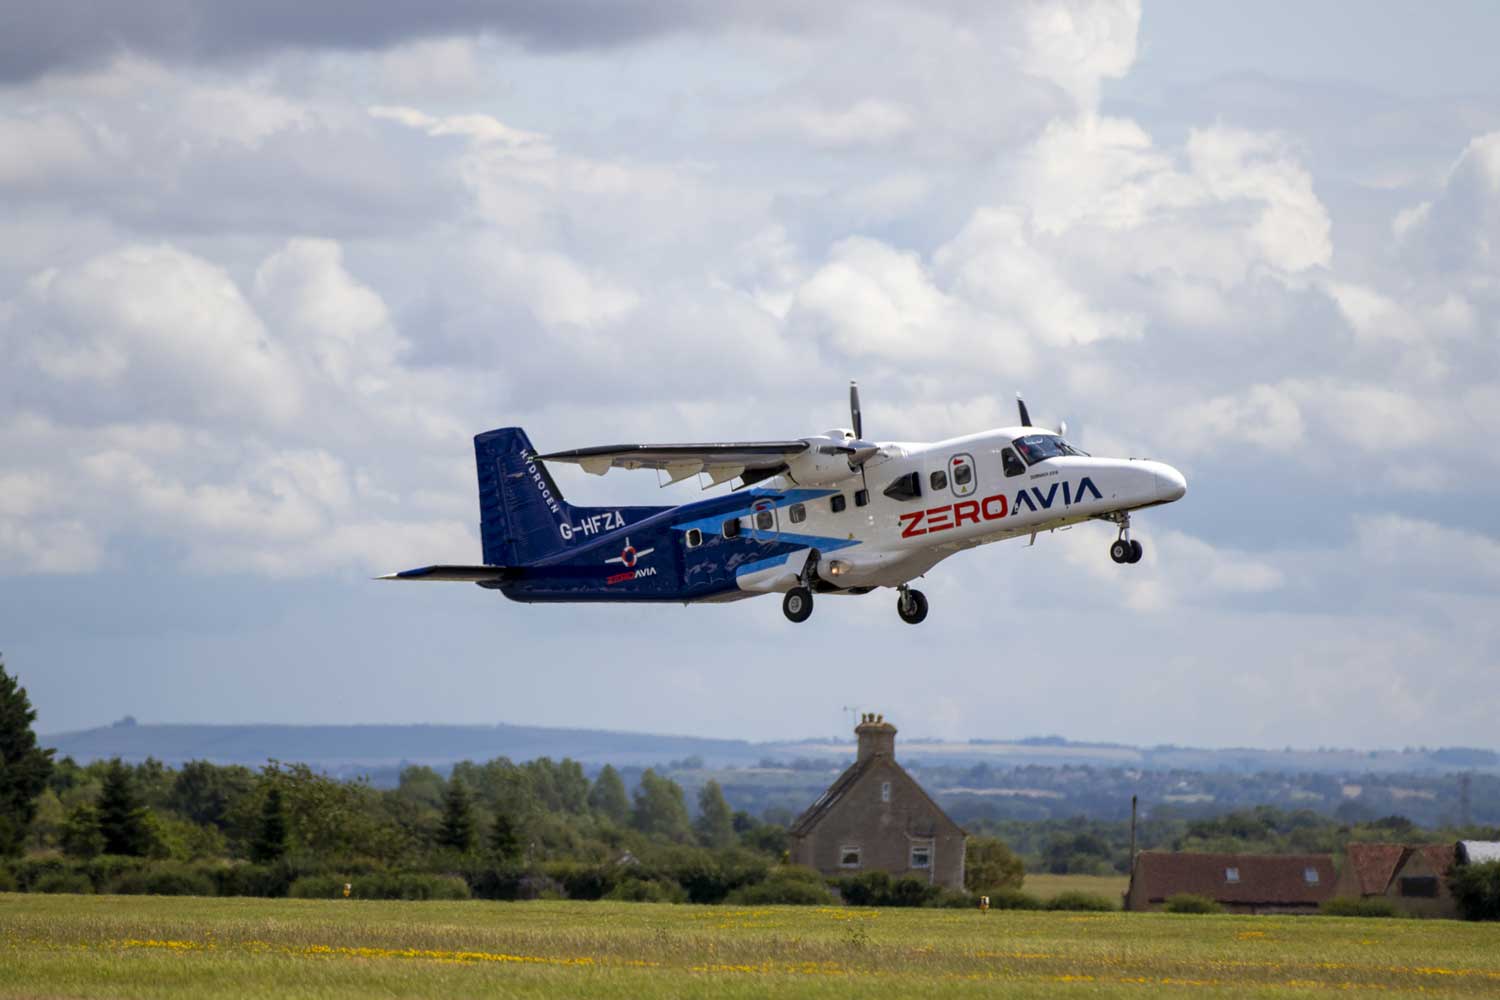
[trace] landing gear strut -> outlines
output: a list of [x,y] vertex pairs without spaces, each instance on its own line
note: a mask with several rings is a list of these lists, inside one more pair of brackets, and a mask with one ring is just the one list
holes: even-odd
[[909,624],[919,624],[926,618],[928,611],[928,602],[922,592],[912,589],[903,583],[898,588],[899,593],[897,605],[898,613],[902,620]]
[[1119,536],[1110,548],[1111,559],[1118,564],[1133,564],[1139,562],[1143,554],[1143,548],[1140,542],[1130,538],[1130,512],[1122,512],[1111,516],[1108,519],[1119,525]]
[[799,586],[793,588],[786,593],[783,600],[783,612],[788,619],[796,624],[806,621],[811,615],[813,608],[813,597],[811,592],[807,587]]

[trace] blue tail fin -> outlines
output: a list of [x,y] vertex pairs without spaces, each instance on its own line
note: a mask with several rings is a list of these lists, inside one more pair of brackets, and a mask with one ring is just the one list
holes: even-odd
[[587,543],[666,508],[644,507],[582,508],[567,504],[544,463],[535,458],[536,451],[523,429],[512,426],[477,434],[475,440],[484,563],[493,566],[519,567]]

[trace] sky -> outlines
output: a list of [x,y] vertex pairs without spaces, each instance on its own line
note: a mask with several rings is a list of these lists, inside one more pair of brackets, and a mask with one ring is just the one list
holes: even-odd
[[[958,739],[1032,736],[1214,746],[1495,746],[1500,638],[1500,447],[1500,70],[1485,45],[1500,32],[1495,5],[1319,2],[1027,2],[582,0],[404,5],[59,0],[7,12],[0,50],[0,653],[30,692],[43,733],[112,722],[510,722],[770,739],[841,734],[852,710],[882,712],[910,736]],[[1015,392],[1092,453],[1169,460],[1189,477],[1184,501],[1137,516],[1143,563],[1113,565],[1103,524],[959,554],[922,581],[933,611],[917,629],[899,622],[891,593],[820,601],[809,623],[790,625],[773,599],[702,606],[520,606],[474,586],[373,583],[372,574],[431,563],[479,561],[472,435],[518,423],[544,451],[631,440],[786,439],[846,424],[847,380],[860,380],[867,437],[929,441],[1013,422]],[[690,482],[659,491],[649,472],[593,477],[566,466],[555,477],[574,503],[685,503],[700,495]]]

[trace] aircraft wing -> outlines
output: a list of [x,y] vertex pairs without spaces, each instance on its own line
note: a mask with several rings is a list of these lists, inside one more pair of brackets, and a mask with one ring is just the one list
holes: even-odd
[[706,473],[714,485],[741,476],[748,483],[767,478],[782,471],[790,459],[806,451],[810,444],[804,440],[760,442],[673,444],[624,444],[563,451],[537,456],[542,460],[576,463],[592,474],[603,475],[612,468],[633,469],[647,468],[666,471],[669,475],[668,482],[675,482],[700,473]]

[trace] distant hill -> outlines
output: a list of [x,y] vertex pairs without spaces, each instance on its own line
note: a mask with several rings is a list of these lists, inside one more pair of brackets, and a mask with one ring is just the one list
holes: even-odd
[[[765,763],[822,770],[853,758],[853,741],[818,740],[766,742],[598,730],[509,725],[235,725],[139,724],[128,718],[110,726],[42,736],[43,744],[82,762],[118,756],[136,762],[152,757],[172,765],[195,759],[260,766],[270,759],[304,763],[338,775],[386,770],[411,762],[444,768],[459,760],[572,758],[587,765],[654,766],[695,758],[708,768],[753,767]],[[898,754],[905,762],[932,766],[1051,767],[1070,765],[1132,770],[1343,775],[1449,773],[1460,770],[1500,775],[1500,755],[1486,749],[1456,748],[1391,750],[1201,749],[1166,746],[1143,748],[1114,744],[1074,742],[1057,737],[951,742],[918,737],[898,740]]]

